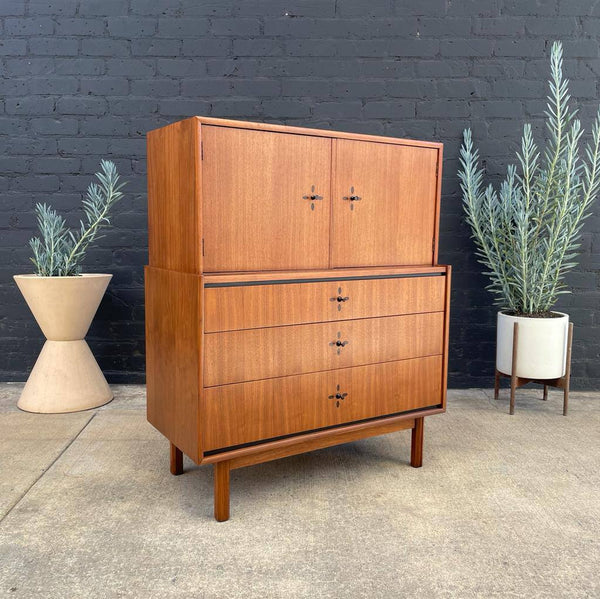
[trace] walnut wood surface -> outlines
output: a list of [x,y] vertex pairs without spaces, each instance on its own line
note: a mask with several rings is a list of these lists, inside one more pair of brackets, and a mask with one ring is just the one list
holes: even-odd
[[[445,411],[449,329],[450,267],[436,266],[440,203],[442,144],[286,126],[194,117],[148,133],[149,267],[146,271],[146,307],[148,420],[171,441],[171,472],[181,473],[184,452],[197,463],[215,463],[215,517],[221,521],[229,517],[230,469],[379,434],[412,427],[411,465],[422,465],[423,417]],[[447,276],[377,279],[368,277],[414,273],[441,273]]]
[[415,468],[422,467],[423,461],[424,424],[424,417],[415,418],[415,424],[412,431],[411,442],[411,466]]
[[302,135],[318,136],[328,138],[334,138],[370,141],[381,143],[399,144],[409,146],[425,147],[439,149],[443,148],[443,144],[436,142],[371,135],[359,133],[344,132],[274,124],[253,122],[214,118],[210,117],[197,116],[192,118],[205,125],[212,125],[222,127],[228,127],[259,130]]
[[[435,149],[338,139],[334,142],[336,146],[332,201],[333,219],[331,249],[331,267],[347,266],[411,264],[433,264],[433,243],[435,228],[437,183],[436,170],[439,152]],[[360,197],[359,201],[343,200],[353,195]]]
[[229,462],[231,469],[235,469],[320,449],[369,437],[414,428],[414,420],[407,416],[392,416],[372,421],[338,427],[338,428],[304,434],[275,441],[214,454],[205,457],[203,463],[210,464],[225,460]]
[[210,288],[205,290],[205,332],[267,327],[291,324],[312,323],[427,312],[443,311],[445,304],[445,278],[440,276],[424,277],[317,282]]
[[196,275],[145,267],[146,315],[147,417],[150,423],[166,436],[174,445],[195,461],[199,462],[199,394],[200,374],[198,357],[199,353],[199,340],[201,333],[200,278]]
[[[438,405],[441,401],[441,379],[442,359],[440,355],[380,364],[210,388],[204,390],[204,450],[208,451],[241,444],[359,420]],[[338,400],[337,394],[344,396]]]
[[[203,166],[204,271],[307,268],[327,268],[329,257],[330,179],[331,141],[324,138],[219,127],[202,126]],[[305,198],[313,195],[321,197],[315,201]]]
[[151,266],[185,272],[196,273],[201,271],[200,240],[199,230],[201,205],[199,199],[200,179],[201,175],[199,149],[199,122],[195,119],[188,119],[150,132],[147,137],[149,262]]
[[[204,387],[354,366],[441,354],[443,349],[443,312],[345,321],[337,323],[324,323],[212,333],[205,335]],[[346,345],[337,346],[338,342]]]
[[451,287],[451,278],[452,270],[450,266],[446,266],[445,289],[445,302],[444,325],[443,361],[442,378],[442,404],[444,409],[446,408],[447,394],[448,363],[449,347],[450,319]]
[[221,522],[229,519],[230,511],[230,464],[226,461],[214,463],[213,471],[214,481],[214,516],[217,521]]
[[170,443],[170,470],[171,474],[176,475],[181,475],[183,472],[183,452],[172,443]]

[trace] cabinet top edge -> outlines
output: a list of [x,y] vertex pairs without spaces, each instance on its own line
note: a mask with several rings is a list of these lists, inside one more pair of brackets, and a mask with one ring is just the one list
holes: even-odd
[[439,150],[443,148],[443,143],[437,142],[392,137],[321,129],[265,123],[233,120],[199,116],[193,116],[147,132],[147,134],[166,129],[176,124],[188,121],[202,124],[222,127],[237,128],[293,134],[302,135],[307,135],[359,141],[368,141],[430,148]]

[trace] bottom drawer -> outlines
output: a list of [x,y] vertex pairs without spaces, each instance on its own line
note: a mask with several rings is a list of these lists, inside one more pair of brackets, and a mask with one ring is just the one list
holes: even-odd
[[335,425],[422,408],[437,406],[442,403],[442,356],[426,357],[294,376],[227,385],[205,389],[203,393],[203,451],[209,451]]

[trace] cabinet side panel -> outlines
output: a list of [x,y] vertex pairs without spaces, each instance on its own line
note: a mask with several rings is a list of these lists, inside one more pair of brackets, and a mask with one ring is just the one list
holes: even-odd
[[188,456],[198,463],[200,454],[198,433],[199,373],[200,312],[199,299],[200,276],[146,267],[145,276],[146,302],[146,362],[147,384],[147,420]]
[[432,264],[436,266],[438,261],[439,239],[439,227],[440,223],[441,201],[442,172],[443,164],[443,146],[440,146],[438,150],[436,174],[437,177],[435,221],[434,237],[433,244],[433,253]]
[[194,273],[200,272],[199,206],[198,189],[196,184],[199,168],[199,122],[192,118],[149,132],[147,138],[148,193],[149,260],[150,266]]
[[451,278],[452,270],[451,266],[446,266],[446,287],[445,310],[444,335],[443,357],[444,355],[442,373],[442,407],[446,410],[447,388],[448,369],[449,349],[449,336],[450,314],[451,286]]

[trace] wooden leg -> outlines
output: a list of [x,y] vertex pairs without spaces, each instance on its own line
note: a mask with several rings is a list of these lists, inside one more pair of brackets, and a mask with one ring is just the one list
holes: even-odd
[[548,397],[548,387],[549,386],[545,385],[543,387],[543,400],[546,401],[547,401]]
[[223,461],[214,463],[214,516],[216,520],[220,522],[228,520],[230,515],[230,465],[229,461]]
[[511,380],[510,407],[509,411],[510,415],[514,415],[515,400],[515,395],[517,380],[516,370],[517,364],[518,332],[518,325],[515,321],[513,331],[513,346],[512,357]]
[[498,370],[496,368],[495,375],[494,400],[498,400],[499,395],[500,379],[500,374]]
[[173,443],[170,443],[170,470],[171,474],[176,475],[181,475],[183,472],[183,455],[182,451],[177,448]]
[[566,368],[564,380],[564,390],[563,411],[563,415],[567,416],[569,395],[570,383],[571,357],[572,349],[573,323],[570,323],[569,326],[567,346]]
[[423,462],[423,451],[424,429],[424,418],[415,418],[415,425],[412,430],[411,449],[411,466],[415,468],[421,467]]

